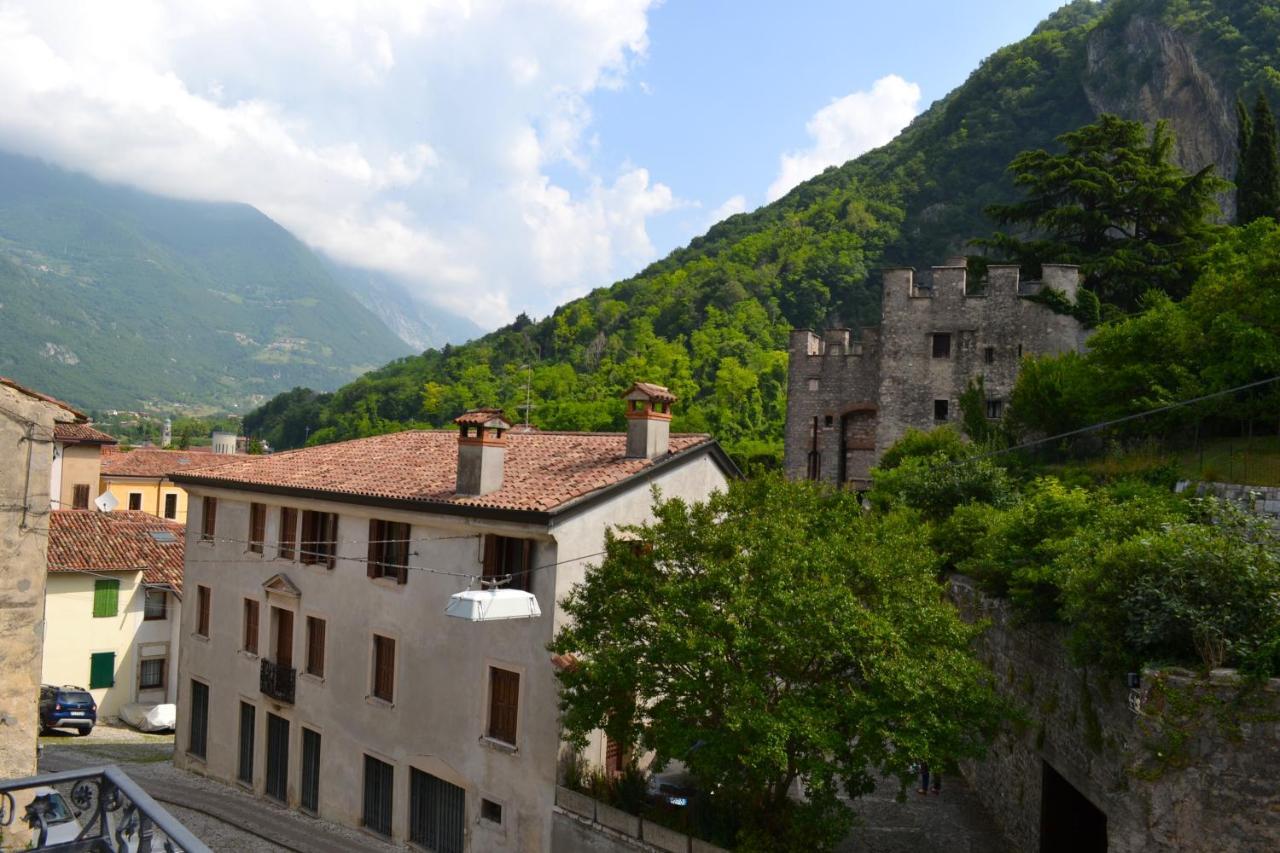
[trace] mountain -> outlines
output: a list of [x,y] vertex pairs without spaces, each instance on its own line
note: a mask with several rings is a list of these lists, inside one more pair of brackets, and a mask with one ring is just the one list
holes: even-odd
[[82,406],[104,408],[179,406],[224,408],[251,405],[298,384],[329,390],[388,360],[412,349],[335,280],[329,265],[276,223],[250,206],[173,200],[107,184],[27,158],[0,153],[0,372]]
[[461,343],[484,334],[485,330],[465,317],[429,303],[416,296],[408,286],[394,277],[377,271],[331,263],[330,268],[335,280],[415,351]]
[[1177,160],[1191,171],[1211,162],[1228,178],[1234,173],[1234,98],[1260,89],[1280,95],[1280,20],[1272,0],[1076,0],[1050,15],[1028,38],[995,52],[958,88],[930,107],[891,143],[803,183],[771,205],[731,217],[635,276],[566,304],[538,323],[526,318],[468,344],[393,362],[324,397],[302,396],[296,411],[286,399],[245,419],[275,445],[289,446],[281,424],[305,422],[312,441],[334,440],[416,424],[440,424],[475,404],[501,405],[514,416],[529,395],[535,423],[546,427],[580,429],[621,428],[623,411],[616,397],[635,378],[667,383],[679,396],[675,429],[709,430],[742,456],[777,453],[785,411],[785,347],[790,327],[873,324],[878,314],[879,268],[902,263],[928,267],[994,229],[983,208],[1018,197],[1005,168],[1022,149],[1054,147],[1054,138],[1109,111],[1147,122],[1167,118],[1180,138]]

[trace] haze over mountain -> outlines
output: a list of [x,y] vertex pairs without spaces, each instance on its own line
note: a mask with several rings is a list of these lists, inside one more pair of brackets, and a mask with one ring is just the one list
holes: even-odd
[[331,265],[251,206],[174,200],[100,182],[23,157],[0,153],[0,372],[83,406],[103,408],[156,407],[239,408],[296,385],[330,389],[385,361],[423,348],[467,339],[479,331],[471,322],[412,300],[389,279]]
[[674,429],[709,430],[732,447],[777,450],[785,411],[785,345],[790,327],[875,323],[879,297],[878,267],[904,263],[928,266],[965,247],[969,240],[992,232],[984,206],[1018,197],[1005,168],[1022,149],[1055,147],[1054,138],[1108,111],[1147,122],[1168,118],[1179,138],[1177,160],[1190,170],[1211,163],[1228,178],[1234,174],[1235,121],[1232,106],[1237,93],[1280,92],[1280,25],[1269,4],[1249,0],[1076,0],[1053,13],[1030,36],[987,57],[964,84],[934,104],[892,142],[811,179],[764,208],[731,217],[637,275],[562,306],[536,324],[526,318],[464,346],[394,362],[327,396],[297,395],[251,415],[245,422],[278,446],[339,439],[415,424],[444,424],[469,405],[500,405],[515,415],[532,388],[533,421],[545,427],[584,429],[619,428],[623,422],[618,393],[635,378],[669,383],[680,397]]

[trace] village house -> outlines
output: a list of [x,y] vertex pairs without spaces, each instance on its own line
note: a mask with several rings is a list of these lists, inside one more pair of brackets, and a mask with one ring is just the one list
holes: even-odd
[[100,718],[117,716],[125,704],[151,705],[175,702],[184,544],[184,528],[135,510],[108,513],[92,510],[55,510],[50,518],[42,680],[44,684],[85,686],[94,696]]
[[88,509],[100,492],[100,479],[101,463],[104,449],[113,448],[117,443],[116,439],[86,423],[55,424],[53,459],[50,492],[55,509]]
[[[558,603],[602,553],[608,528],[650,520],[654,488],[665,496],[699,500],[724,487],[737,469],[710,436],[669,434],[673,396],[663,387],[638,383],[628,392],[627,434],[516,432],[492,409],[461,416],[455,431],[409,431],[287,452],[172,477],[192,498],[188,526],[175,765],[232,783],[311,814],[437,851],[549,851],[557,767],[561,746],[554,667],[546,646],[566,617]],[[445,615],[453,595],[482,586],[484,579],[532,594],[541,616],[495,620],[473,622]],[[603,764],[606,750],[598,737],[590,757]]]
[[192,450],[172,450],[152,448],[135,448],[126,452],[111,448],[102,457],[99,489],[102,493],[111,492],[118,509],[143,511],[155,517],[186,524],[187,514],[187,495],[184,489],[173,481],[172,476],[184,472],[201,471],[243,458],[214,452],[207,448]]
[[24,777],[35,773],[37,736],[39,729],[37,704],[39,694],[47,560],[47,533],[51,499],[50,491],[56,430],[59,425],[86,422],[85,415],[70,406],[7,378],[0,377],[0,550],[6,555],[0,570],[0,700],[0,778]]

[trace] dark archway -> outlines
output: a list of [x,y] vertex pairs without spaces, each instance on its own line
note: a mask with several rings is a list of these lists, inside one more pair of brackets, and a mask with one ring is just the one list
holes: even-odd
[[1107,853],[1107,815],[1095,805],[1051,766],[1043,761],[1041,816],[1040,853]]

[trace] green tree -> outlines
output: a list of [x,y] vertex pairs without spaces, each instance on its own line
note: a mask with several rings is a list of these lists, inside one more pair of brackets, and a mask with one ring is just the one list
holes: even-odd
[[[878,774],[903,775],[913,759],[940,763],[977,753],[1002,710],[970,645],[976,633],[944,599],[924,532],[911,513],[867,514],[853,494],[768,477],[736,483],[701,504],[658,500],[653,523],[629,531],[646,546],[610,537],[606,556],[562,602],[570,619],[552,642],[553,651],[578,655],[581,663],[560,673],[563,720],[568,736],[579,743],[600,727],[621,743],[654,753],[657,766],[677,757],[735,818],[739,850],[829,850],[844,836],[853,818],[839,791],[855,797],[871,790]],[[789,795],[797,780],[805,787],[803,801]]]
[[1265,94],[1260,91],[1254,107],[1253,119],[1241,132],[1242,151],[1237,176],[1237,222],[1242,226],[1263,217],[1280,220],[1280,151],[1277,147],[1277,133],[1276,122]]
[[1217,210],[1214,194],[1225,185],[1208,166],[1191,176],[1170,161],[1175,140],[1165,121],[1158,122],[1149,136],[1142,124],[1106,114],[1093,123],[1057,137],[1064,149],[1060,154],[1040,149],[1021,152],[1009,166],[1016,185],[1026,190],[1027,198],[1016,203],[991,205],[986,210],[999,224],[1016,228],[977,242],[1035,272],[1045,263],[1071,263],[1080,265],[1086,287],[1105,301],[1132,311],[1145,291],[1155,288],[1177,297],[1185,295],[1198,270],[1196,259],[1210,246],[1218,229],[1209,219]]

